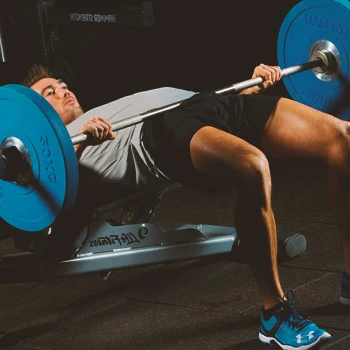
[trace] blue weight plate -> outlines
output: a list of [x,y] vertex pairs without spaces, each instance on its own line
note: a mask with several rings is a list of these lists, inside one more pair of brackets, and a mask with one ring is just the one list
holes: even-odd
[[290,95],[293,99],[325,112],[330,113],[341,119],[350,120],[349,88],[350,78],[349,70],[350,30],[350,6],[349,1],[337,0],[304,0],[295,5],[288,13],[283,22],[279,32],[277,48],[278,63],[282,69],[288,67],[309,61],[312,48],[318,42],[324,41],[332,43],[339,53],[340,71],[338,76],[328,81],[322,80],[311,70],[282,78]]
[[8,181],[0,180],[0,215],[6,222],[23,231],[39,231],[51,226],[62,212],[72,208],[76,199],[78,184],[78,166],[72,142],[66,128],[58,114],[46,100],[34,91],[29,88],[19,85],[12,84],[0,87],[0,109],[1,113],[0,136],[0,144],[8,137],[19,139],[27,149],[31,162],[32,179],[28,185],[21,185]]

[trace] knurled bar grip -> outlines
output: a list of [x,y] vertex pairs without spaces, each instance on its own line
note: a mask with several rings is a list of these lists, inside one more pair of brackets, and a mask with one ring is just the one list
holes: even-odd
[[[143,113],[125,119],[112,124],[112,130],[117,131],[142,122],[149,118],[161,113],[163,113],[178,107],[178,106],[187,99],[183,99],[175,103],[164,106],[159,108],[149,110]],[[308,70],[315,68],[320,67],[324,64],[321,59],[317,58],[317,59],[282,69],[282,75],[283,77],[299,73]],[[260,84],[264,81],[262,77],[257,77],[240,82],[218,90],[214,91],[215,93],[220,94],[230,91],[234,91],[237,92]],[[82,133],[71,137],[73,145],[85,142],[88,138],[87,134]]]

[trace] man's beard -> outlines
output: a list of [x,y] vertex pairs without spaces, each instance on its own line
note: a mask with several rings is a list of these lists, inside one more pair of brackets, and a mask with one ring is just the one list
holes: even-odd
[[81,106],[80,106],[76,108],[72,111],[72,112],[69,119],[70,119],[70,122],[72,122],[78,118],[82,115],[84,114],[84,112]]

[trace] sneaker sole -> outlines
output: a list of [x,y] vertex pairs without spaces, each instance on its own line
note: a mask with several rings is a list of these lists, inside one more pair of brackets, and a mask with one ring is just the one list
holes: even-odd
[[322,334],[316,341],[310,344],[304,345],[298,347],[294,347],[290,345],[284,345],[278,342],[275,338],[271,337],[267,337],[259,332],[259,339],[262,343],[272,345],[276,345],[283,349],[284,350],[306,350],[311,348],[317,345],[319,345],[328,341],[332,338],[330,334],[326,332],[326,333]]

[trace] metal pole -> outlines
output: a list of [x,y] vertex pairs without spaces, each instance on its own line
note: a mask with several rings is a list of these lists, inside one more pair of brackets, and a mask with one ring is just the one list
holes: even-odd
[[[120,121],[116,122],[112,124],[112,130],[117,131],[142,122],[149,118],[161,113],[163,113],[176,108],[183,102],[187,99],[184,99],[172,104],[166,105],[160,108],[152,109],[138,115],[133,116]],[[325,63],[320,59],[316,59],[305,63],[303,63],[283,69],[282,70],[283,77],[287,76],[322,66]],[[254,78],[234,84],[224,88],[214,91],[215,93],[220,94],[230,91],[238,92],[250,87],[252,87],[261,84],[264,80],[260,77]],[[85,134],[78,134],[71,138],[73,145],[75,145],[86,141],[89,137]]]

